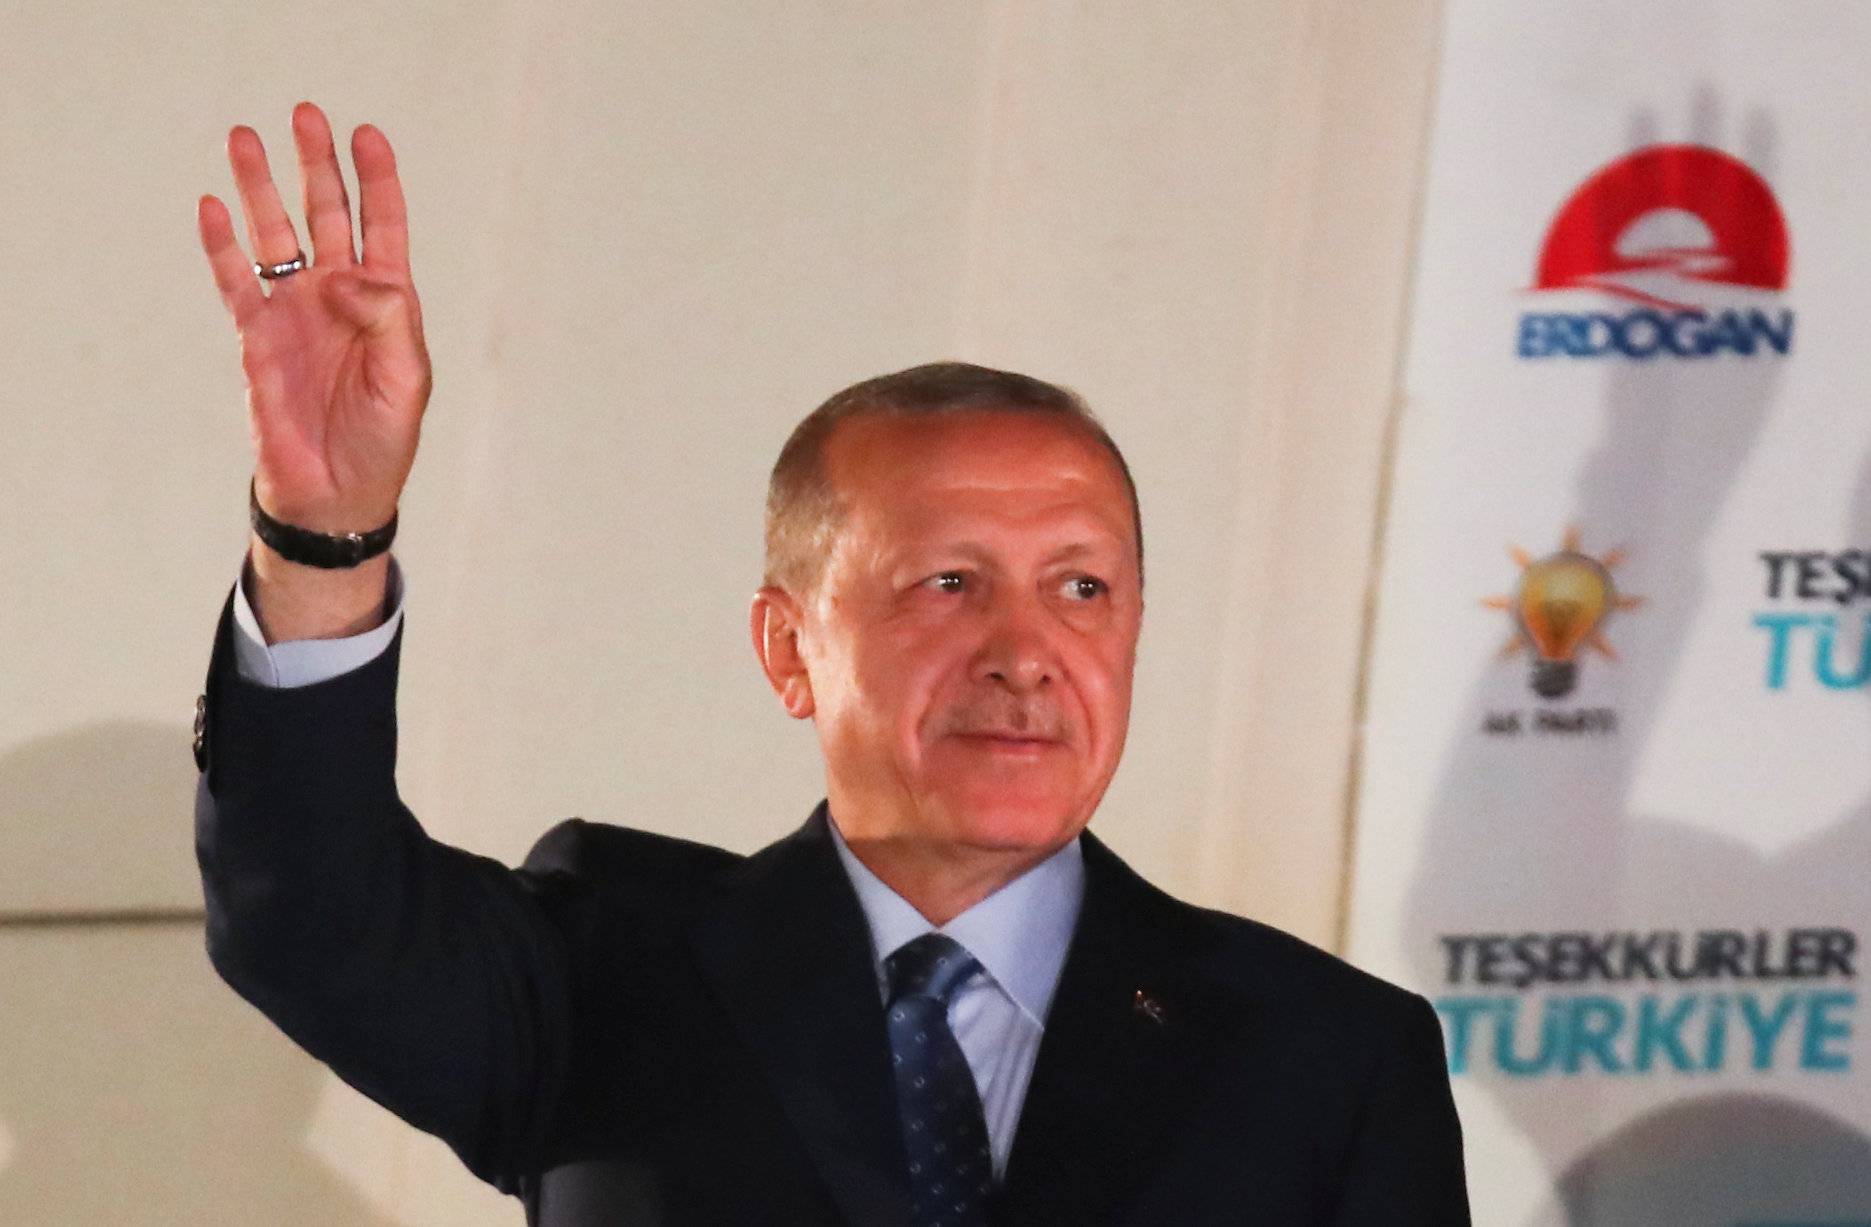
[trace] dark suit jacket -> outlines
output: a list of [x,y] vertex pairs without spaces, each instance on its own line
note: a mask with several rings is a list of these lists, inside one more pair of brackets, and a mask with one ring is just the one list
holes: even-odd
[[[197,828],[211,961],[227,981],[307,1050],[372,1099],[449,1143],[475,1174],[524,1200],[529,1224],[894,1227],[907,1223],[906,1176],[866,922],[831,843],[822,804],[801,830],[752,856],[576,819],[552,828],[517,870],[429,839],[396,794],[394,693],[400,640],[370,666],[310,687],[275,691],[238,678],[224,610],[205,697]],[[1091,835],[1084,835],[1085,901],[1043,1038],[994,1220],[1005,1224],[1457,1227],[1468,1222],[1460,1142],[1437,1021],[1427,1004],[1269,927],[1179,903],[1143,881]]]

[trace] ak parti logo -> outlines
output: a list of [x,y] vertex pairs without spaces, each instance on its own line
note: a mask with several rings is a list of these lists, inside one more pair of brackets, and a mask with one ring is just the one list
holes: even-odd
[[[1768,183],[1743,161],[1716,149],[1692,144],[1665,144],[1643,148],[1602,167],[1577,188],[1555,214],[1541,247],[1530,293],[1569,298],[1566,309],[1528,311],[1520,317],[1515,349],[1520,358],[1698,359],[1726,355],[1744,359],[1788,355],[1793,343],[1794,314],[1779,298],[1789,282],[1790,242],[1784,218]],[[1598,309],[1575,309],[1581,294],[1598,297]]]
[[1586,647],[1613,661],[1618,657],[1603,631],[1614,613],[1639,608],[1644,598],[1621,593],[1611,573],[1626,559],[1622,548],[1595,557],[1584,550],[1578,528],[1568,528],[1558,549],[1537,559],[1515,545],[1508,551],[1520,569],[1520,579],[1514,593],[1484,599],[1483,605],[1509,613],[1515,630],[1502,652],[1506,656],[1531,655],[1530,686],[1542,699],[1554,700],[1570,694],[1577,684],[1579,655]]

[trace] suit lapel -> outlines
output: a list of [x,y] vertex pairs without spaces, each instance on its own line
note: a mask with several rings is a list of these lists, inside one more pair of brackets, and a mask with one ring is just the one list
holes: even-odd
[[889,1050],[867,923],[830,840],[823,803],[799,832],[753,856],[733,873],[721,899],[693,927],[690,940],[700,966],[746,1043],[756,1053],[781,1104],[847,1220],[865,1227],[892,1227],[909,1222],[906,1165],[892,1095]]
[[1226,1060],[1239,1061],[1240,1006],[1200,975],[1195,962],[1217,940],[1192,910],[1151,887],[1091,835],[1084,836],[1087,891],[1029,1085],[999,1205],[999,1215],[1009,1222],[1104,1223],[1149,1173],[1156,1155],[1199,1113],[1203,1095]]

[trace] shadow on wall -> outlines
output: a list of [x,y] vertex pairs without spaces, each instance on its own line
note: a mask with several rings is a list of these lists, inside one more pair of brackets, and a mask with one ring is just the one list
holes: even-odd
[[[1454,933],[1600,931],[1610,928],[1782,928],[1814,924],[1859,927],[1867,897],[1865,866],[1871,863],[1871,799],[1776,856],[1724,835],[1635,808],[1631,789],[1708,586],[1702,568],[1707,537],[1777,400],[1781,363],[1713,360],[1695,363],[1622,363],[1607,370],[1603,432],[1580,470],[1570,516],[1590,554],[1627,544],[1644,609],[1611,629],[1623,663],[1587,662],[1594,699],[1617,711],[1617,735],[1592,739],[1486,737],[1481,730],[1488,713],[1531,707],[1525,660],[1485,670],[1462,711],[1455,749],[1441,768],[1422,864],[1434,868],[1411,885],[1405,936],[1419,984],[1447,986],[1441,936]],[[1462,1081],[1489,1094],[1550,1163],[1561,1203],[1538,1221],[1581,1227],[1737,1223],[1756,1205],[1760,1222],[1793,1221],[1807,1208],[1816,1222],[1871,1215],[1871,1139],[1814,1107],[1756,1095],[1714,1093],[1680,1073],[1506,1077],[1479,1060]],[[1753,116],[1742,131],[1742,157],[1772,182],[1775,132],[1765,116]],[[1706,92],[1696,101],[1689,139],[1723,148],[1718,99]],[[1865,472],[1840,547],[1871,537],[1871,470]],[[1838,1076],[1786,1072],[1773,1074],[1776,1091],[1835,1095]],[[1659,141],[1658,120],[1647,112],[1632,117],[1630,149]],[[1537,1015],[1520,1021],[1519,1051],[1539,1047]],[[1713,559],[1715,565],[1757,565],[1751,557]],[[1448,992],[1506,992],[1465,986]]]
[[[304,1145],[310,1121],[328,1077],[321,1066],[282,1040],[267,1021],[222,984],[208,963],[199,919],[147,924],[12,924],[0,928],[0,1219],[8,1227],[109,1223],[116,1227],[170,1227],[177,1223],[393,1226]],[[68,829],[97,838],[68,843],[66,855],[116,858],[115,819],[78,811],[116,794],[132,797],[124,822],[144,822],[143,800],[168,798],[177,761],[187,764],[187,728],[115,722],[59,735],[0,756],[0,822],[55,822],[62,808],[72,813]],[[192,773],[167,816],[166,838],[192,852]],[[101,784],[77,780],[75,774],[112,765],[127,777]],[[50,785],[73,780],[75,795],[61,804]],[[144,847],[140,831],[128,840],[131,851]],[[154,779],[133,774],[153,767]]]
[[1846,1124],[1804,1105],[1766,1096],[1716,1095],[1691,1100],[1645,1116],[1606,1138],[1594,1153],[1568,1170],[1558,1184],[1558,1204],[1539,1218],[1537,1227],[1708,1227],[1712,1224],[1834,1224],[1851,1227],[1838,1216],[1871,1208],[1871,1141]]
[[86,725],[5,749],[0,792],[0,913],[66,910],[76,905],[103,910],[158,907],[200,909],[201,897],[189,824],[177,818],[191,814],[197,773],[190,754],[191,729],[125,720]]

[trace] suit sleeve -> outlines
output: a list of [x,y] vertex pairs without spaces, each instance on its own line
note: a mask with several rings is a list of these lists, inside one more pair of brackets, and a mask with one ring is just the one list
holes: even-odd
[[344,1080],[406,1121],[447,1141],[475,1175],[512,1194],[537,1167],[566,1072],[571,1012],[565,943],[558,921],[574,879],[552,862],[563,837],[547,837],[520,871],[431,839],[399,798],[395,784],[395,691],[401,632],[378,658],[352,672],[296,689],[272,689],[242,678],[231,657],[231,610],[223,611],[204,701],[196,827],[211,963],[232,987]]
[[1433,1008],[1420,996],[1409,994],[1388,1042],[1374,1065],[1358,1125],[1348,1152],[1332,1227],[1360,1227],[1380,1223],[1390,1227],[1466,1227],[1470,1222],[1460,1125],[1452,1098],[1440,1026]]

